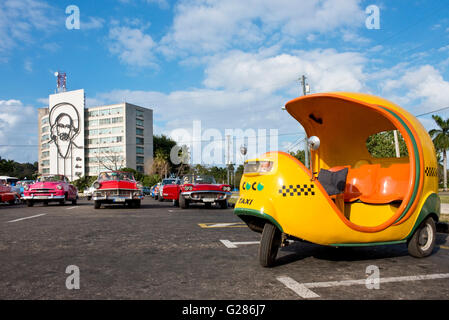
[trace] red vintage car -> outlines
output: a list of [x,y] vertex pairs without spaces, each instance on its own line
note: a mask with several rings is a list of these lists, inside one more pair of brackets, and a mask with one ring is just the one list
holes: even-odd
[[48,205],[49,202],[59,202],[59,204],[64,205],[66,201],[71,201],[73,205],[77,205],[78,196],[78,192],[76,187],[69,183],[69,180],[64,175],[54,174],[49,174],[47,175],[43,175],[38,178],[35,183],[24,187],[24,195],[22,199],[26,201],[27,206],[31,207],[37,202],[43,202],[44,205]]
[[5,179],[0,179],[0,203],[5,202],[12,205],[16,203],[16,200],[20,198],[20,197],[12,188],[7,182]]
[[139,208],[141,205],[141,201],[143,198],[143,194],[140,188],[141,186],[136,181],[132,173],[119,171],[110,171],[108,172],[102,172],[94,183],[93,185],[95,189],[93,192],[92,198],[94,201],[94,205],[95,209],[99,209],[102,204],[111,204],[120,203],[124,205],[128,204],[129,206]]
[[224,209],[228,207],[228,201],[231,196],[231,187],[226,184],[217,184],[212,176],[190,175],[186,175],[181,180],[180,184],[165,185],[163,191],[163,197],[168,200],[172,200],[176,206],[178,205],[183,209],[188,208],[190,203],[204,203],[206,207],[211,207],[213,203],[219,204],[220,208]]

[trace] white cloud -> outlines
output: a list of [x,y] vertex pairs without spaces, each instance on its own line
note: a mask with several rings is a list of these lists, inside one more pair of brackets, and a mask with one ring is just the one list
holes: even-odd
[[102,18],[96,17],[88,17],[88,19],[87,21],[83,21],[83,19],[80,23],[80,29],[83,30],[99,29],[102,28],[105,22],[106,21]]
[[425,65],[411,69],[407,69],[394,78],[385,82],[386,83],[382,86],[385,93],[404,104],[415,107],[411,110],[415,113],[422,113],[444,107],[449,106],[449,82],[445,80],[439,71],[433,66],[429,65]]
[[359,91],[363,89],[365,76],[362,69],[366,59],[359,53],[347,52],[340,53],[333,49],[326,50],[298,51],[293,54],[280,54],[267,56],[263,53],[253,54],[236,51],[217,61],[208,66],[205,72],[207,76],[204,82],[205,86],[211,88],[223,88],[234,91],[251,89],[269,93],[281,89],[293,89],[295,93],[299,91],[297,80],[303,73],[307,76],[314,92],[346,90],[353,91]]
[[12,99],[10,100],[0,100],[0,153],[3,158],[24,162],[32,162],[37,161],[37,114],[36,109],[30,106],[25,106],[21,101]]
[[0,2],[0,52],[7,53],[13,48],[17,46],[20,41],[21,44],[33,42],[32,41],[31,33],[36,30],[44,32],[47,32],[57,24],[63,21],[64,16],[61,12],[60,21],[58,21],[50,17],[54,10],[54,9],[44,2],[37,0],[5,0]]
[[161,41],[162,46],[161,50],[167,54],[176,54],[181,50],[196,53],[215,52],[227,49],[237,45],[243,48],[269,41],[271,37],[276,37],[280,34],[288,38],[306,38],[308,33],[323,33],[333,31],[342,28],[351,28],[363,26],[364,11],[359,6],[359,0],[325,0],[321,1],[263,0],[250,0],[246,1],[234,0],[225,1],[213,0],[187,0],[177,3],[173,25],[170,31]]
[[155,58],[153,52],[153,50],[156,44],[150,35],[146,34],[140,29],[127,27],[128,26],[122,27],[116,26],[109,30],[109,51],[118,56],[122,63],[132,66],[145,67],[156,67]]
[[33,70],[33,68],[32,61],[28,59],[26,61],[25,59],[24,66],[25,71],[30,72],[34,71]]

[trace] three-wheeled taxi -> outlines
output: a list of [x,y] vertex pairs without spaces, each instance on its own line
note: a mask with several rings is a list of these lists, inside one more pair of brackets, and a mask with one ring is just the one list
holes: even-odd
[[[337,92],[307,95],[288,102],[285,108],[304,128],[309,139],[310,157],[310,170],[292,156],[283,152],[269,152],[256,159],[246,161],[240,188],[240,196],[233,211],[253,230],[262,234],[259,252],[260,264],[267,267],[274,265],[278,249],[289,240],[303,240],[317,244],[337,247],[348,246],[367,246],[405,243],[408,247],[409,254],[415,257],[424,257],[431,254],[435,244],[436,232],[435,225],[439,218],[440,202],[438,195],[437,159],[432,141],[424,127],[413,115],[391,102],[376,96],[357,93]],[[406,145],[406,156],[399,157],[379,158],[372,155],[367,148],[367,139],[377,133],[394,130],[400,133]]]

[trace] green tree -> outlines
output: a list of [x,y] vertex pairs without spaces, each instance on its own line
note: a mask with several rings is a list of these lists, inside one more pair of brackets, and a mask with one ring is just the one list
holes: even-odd
[[437,152],[441,152],[443,156],[443,187],[444,191],[447,191],[447,151],[449,148],[449,119],[443,120],[439,115],[433,115],[432,117],[436,123],[438,127],[437,129],[433,129],[428,132],[431,137]]
[[[371,155],[376,158],[391,158],[396,157],[394,138],[394,134],[393,131],[385,131],[372,135],[367,139],[366,144],[368,150]],[[407,147],[402,136],[398,131],[398,136],[400,156],[403,157],[409,156],[408,155]]]
[[295,152],[289,152],[290,154],[291,155],[298,159],[300,162],[305,163],[305,151],[303,150],[298,150]]

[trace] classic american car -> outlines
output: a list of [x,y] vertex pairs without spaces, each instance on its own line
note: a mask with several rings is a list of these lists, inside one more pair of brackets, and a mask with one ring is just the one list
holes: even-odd
[[59,204],[64,205],[66,201],[71,201],[73,205],[77,205],[78,196],[78,192],[76,187],[69,183],[69,180],[64,175],[54,174],[50,174],[46,175],[43,175],[38,178],[35,183],[24,187],[24,194],[23,199],[29,207],[33,206],[37,202],[43,202],[44,205],[48,205],[49,202],[59,202]]
[[188,208],[191,203],[204,203],[207,208],[211,207],[213,203],[219,204],[220,208],[224,209],[228,207],[228,201],[231,196],[231,187],[226,184],[217,184],[215,180],[212,176],[190,175],[185,175],[179,184],[165,185],[163,191],[164,199],[173,200],[174,205],[179,206],[183,209]]
[[6,179],[0,179],[0,202],[5,202],[9,204],[15,204],[19,196],[12,188],[8,183]]
[[164,186],[169,185],[173,185],[180,184],[180,180],[177,178],[165,178],[167,179],[163,179],[161,183],[160,183],[158,195],[158,201],[162,201],[161,202],[165,200],[165,195],[163,189],[164,191]]
[[133,207],[138,208],[141,206],[141,200],[144,198],[141,190],[141,185],[137,183],[132,173],[119,171],[110,171],[108,172],[102,172],[94,183],[94,191],[92,197],[95,209],[99,209],[102,204],[114,204],[119,203]]

